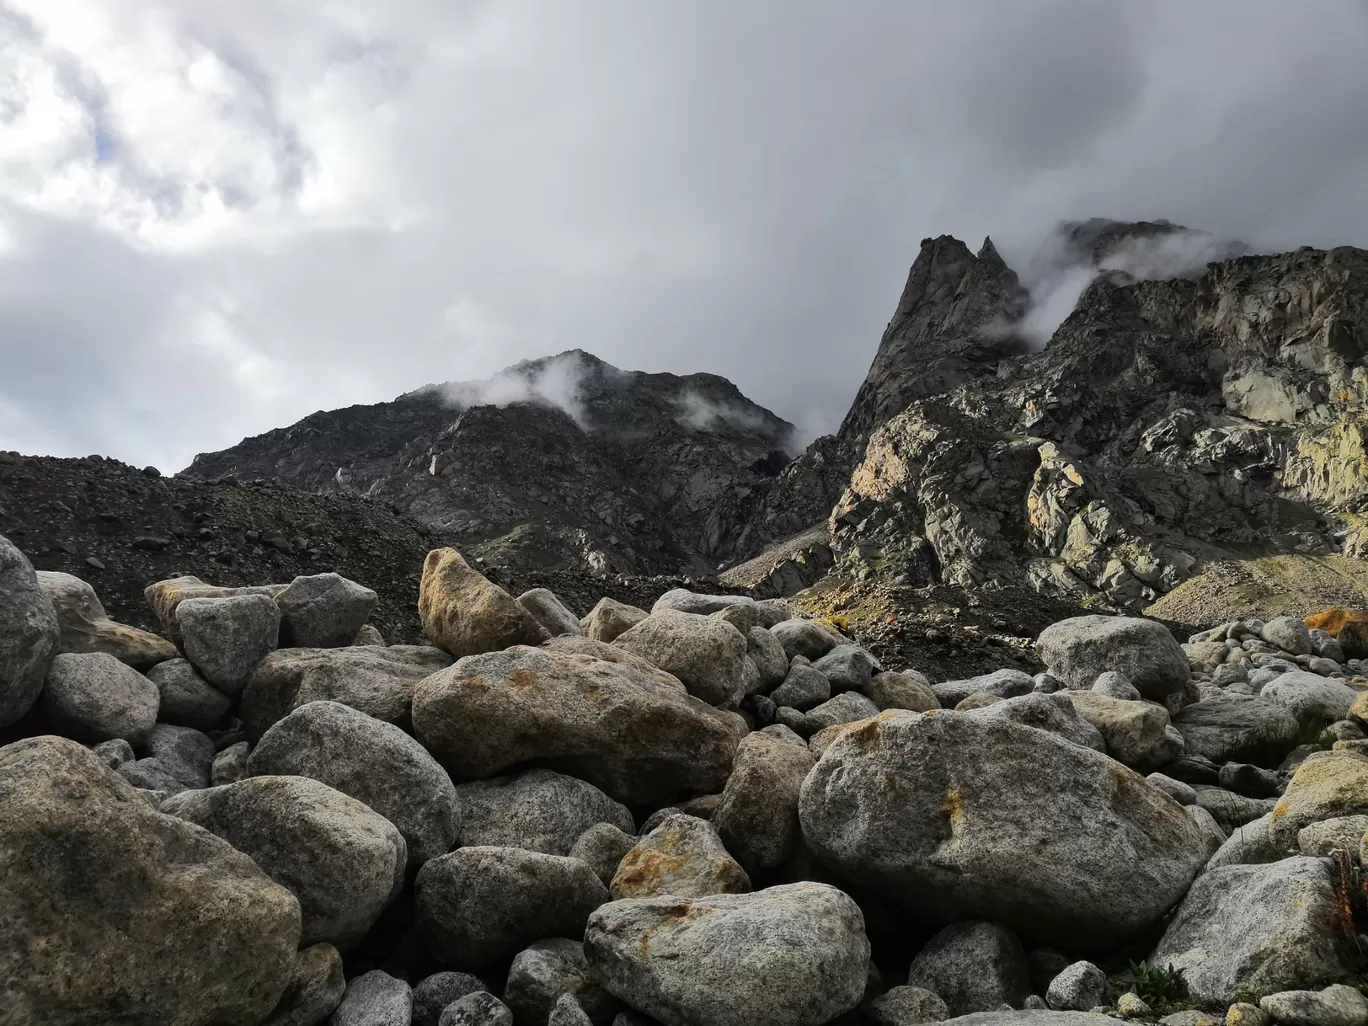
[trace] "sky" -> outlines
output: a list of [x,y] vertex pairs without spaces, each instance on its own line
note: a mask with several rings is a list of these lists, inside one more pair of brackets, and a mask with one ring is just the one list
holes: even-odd
[[426,382],[483,378],[516,361],[579,347],[627,370],[721,373],[811,437],[837,427],[869,365],[922,237],[953,233],[976,247],[987,233],[1019,268],[1060,219],[1169,219],[1274,250],[1368,242],[1368,5],[1361,1],[999,0],[688,0],[0,0],[0,448],[73,457],[97,453],[174,472],[194,457],[325,408],[389,400]]

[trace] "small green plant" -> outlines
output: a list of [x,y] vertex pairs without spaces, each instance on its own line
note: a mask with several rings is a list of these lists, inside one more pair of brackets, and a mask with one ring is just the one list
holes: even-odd
[[1159,1010],[1187,998],[1188,990],[1182,969],[1177,969],[1170,963],[1166,966],[1151,965],[1144,961],[1137,963],[1132,961],[1128,970],[1120,976],[1121,983],[1153,1008]]
[[1274,729],[1260,728],[1251,733],[1240,748],[1240,756],[1249,763],[1266,768],[1277,768],[1292,751],[1302,746],[1310,746],[1313,750],[1322,751],[1331,749],[1336,739],[1323,721],[1313,721],[1301,725],[1293,735],[1289,736]]

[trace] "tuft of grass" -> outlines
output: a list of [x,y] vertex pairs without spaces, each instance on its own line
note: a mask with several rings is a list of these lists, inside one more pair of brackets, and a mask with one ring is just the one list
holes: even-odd
[[1240,747],[1239,755],[1247,762],[1265,768],[1276,768],[1298,747],[1309,746],[1318,751],[1332,750],[1335,738],[1324,721],[1311,721],[1301,725],[1293,735],[1288,736],[1267,728],[1255,730]]
[[1181,1001],[1188,996],[1188,988],[1182,969],[1177,969],[1170,963],[1166,966],[1151,965],[1145,961],[1138,963],[1132,961],[1128,970],[1120,976],[1121,983],[1157,1011]]

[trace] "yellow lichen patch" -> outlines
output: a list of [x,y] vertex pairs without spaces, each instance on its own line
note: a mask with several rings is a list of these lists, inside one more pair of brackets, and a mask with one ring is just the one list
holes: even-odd
[[669,891],[661,885],[663,878],[681,871],[685,868],[685,861],[681,858],[658,850],[634,848],[623,859],[612,881],[611,890],[614,898],[644,897]]
[[520,666],[509,673],[509,681],[516,688],[530,688],[542,685],[542,680],[534,671]]
[[951,787],[947,791],[942,803],[941,810],[942,814],[946,816],[951,829],[955,830],[962,822],[965,816],[962,794],[957,788]]

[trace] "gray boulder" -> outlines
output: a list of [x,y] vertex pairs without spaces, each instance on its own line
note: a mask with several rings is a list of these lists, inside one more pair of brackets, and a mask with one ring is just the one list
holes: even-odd
[[1161,701],[1168,695],[1181,691],[1190,677],[1188,656],[1166,627],[1156,621],[1140,618],[1091,615],[1071,618],[1053,624],[1042,631],[1036,642],[1036,652],[1051,674],[1072,690],[1088,689],[1101,673],[1112,670],[1124,673],[1143,697]]
[[866,691],[871,683],[873,672],[877,665],[876,660],[864,649],[852,644],[840,644],[813,663],[813,668],[821,672],[829,679],[832,690],[837,692],[851,690]]
[[547,1020],[547,1026],[592,1026],[593,1021],[581,1005],[577,997],[571,994],[564,994],[559,997]]
[[711,821],[727,849],[751,876],[779,867],[793,854],[801,839],[798,806],[802,783],[816,762],[807,747],[764,732],[755,732],[743,739],[737,750],[732,772],[722,793],[721,801]]
[[587,616],[580,620],[580,625],[584,634],[591,639],[609,644],[649,614],[645,610],[605,597],[594,606]]
[[1193,785],[1197,800],[1195,805],[1209,812],[1227,833],[1272,811],[1275,804],[1273,800],[1252,799],[1216,786],[1206,785]]
[[780,622],[769,629],[780,643],[790,659],[799,655],[811,660],[818,660],[838,645],[845,643],[845,639],[829,628],[815,621],[802,619],[791,619]]
[[315,780],[293,776],[263,776],[205,790],[183,792],[164,801],[161,811],[202,827],[251,857],[271,879],[290,890],[299,900],[303,920],[302,944],[328,942],[345,952],[361,940],[383,910],[402,888],[407,850],[398,829],[363,804]]
[[795,663],[788,671],[783,683],[772,692],[769,697],[778,707],[786,707],[802,711],[810,709],[828,700],[831,696],[832,691],[830,682],[825,674],[810,665]]
[[952,708],[972,695],[984,694],[1000,698],[1016,697],[1030,693],[1034,688],[1034,679],[1020,670],[1002,669],[991,673],[967,679],[931,684],[932,689],[941,705],[946,708]]
[[624,856],[636,845],[637,838],[610,823],[599,822],[589,827],[576,841],[569,852],[569,857],[578,859],[586,863],[606,886],[610,885]]
[[615,799],[630,805],[659,803],[683,793],[711,793],[721,789],[731,768],[733,755],[747,728],[739,716],[712,708],[655,671],[585,656],[523,646],[469,658],[420,682],[413,696],[413,722],[416,735],[457,779],[480,779],[533,759],[552,769],[587,780]]
[[858,692],[844,692],[815,707],[804,714],[801,733],[805,732],[809,735],[830,727],[855,722],[878,715],[879,711],[873,702]]
[[799,883],[741,895],[717,895],[690,901],[668,896],[611,902],[591,914],[585,933],[585,953],[596,980],[617,998],[668,1026],[821,1026],[857,1007],[865,988],[870,950],[860,909],[840,890],[818,883]]
[[316,1026],[329,1017],[345,997],[346,987],[341,957],[336,948],[329,944],[315,944],[299,952],[295,959],[292,976],[280,1000],[262,1026]]
[[149,756],[158,760],[162,767],[180,783],[181,789],[209,787],[210,773],[215,753],[213,741],[205,734],[195,729],[157,722],[149,736],[145,746]]
[[444,1009],[462,998],[480,991],[488,992],[488,986],[481,980],[467,973],[444,971],[426,977],[412,988],[412,1026],[437,1026]]
[[1114,671],[1108,671],[1101,674],[1093,684],[1091,690],[1114,698],[1135,701],[1141,700],[1143,696],[1124,674]]
[[332,572],[298,577],[274,597],[281,614],[279,639],[282,647],[321,648],[350,646],[378,604],[378,596],[374,591]]
[[1259,1003],[1259,1008],[1282,1026],[1365,1026],[1368,1022],[1368,999],[1358,990],[1342,984],[1333,984],[1321,991],[1289,991],[1265,996]]
[[277,647],[281,618],[280,609],[269,595],[244,594],[221,598],[192,598],[181,601],[176,607],[175,613],[185,655],[207,681],[230,696],[239,696],[256,666]]
[[461,805],[449,776],[418,742],[397,727],[335,702],[311,702],[292,711],[267,731],[252,751],[246,768],[250,776],[294,776],[314,779],[361,802],[394,825],[405,840],[408,868],[415,870],[428,860],[451,850],[461,832]]
[[7,539],[0,535],[0,729],[13,724],[26,714],[38,699],[59,646],[60,634],[59,624],[52,602],[39,586],[37,577],[27,558]]
[[438,1022],[440,1026],[513,1026],[514,1021],[511,1010],[501,1001],[487,992],[479,991],[458,1000],[444,1010]]
[[[38,586],[51,602],[58,621],[60,636],[59,653],[107,653],[138,670],[145,671],[166,660],[176,658],[178,654],[174,644],[159,636],[109,619],[92,585],[70,574],[51,571],[37,571]],[[0,584],[1,597],[4,584]]]
[[406,981],[392,977],[380,970],[372,970],[351,980],[342,1001],[329,1019],[329,1026],[410,1026],[412,1011],[412,993]]
[[1310,824],[1302,828],[1297,835],[1297,845],[1302,855],[1325,857],[1337,849],[1351,853],[1359,852],[1368,829],[1368,815],[1359,814],[1328,819]]
[[1244,758],[1264,747],[1290,746],[1298,732],[1298,720],[1287,707],[1262,695],[1248,696],[1227,693],[1222,696],[1187,705],[1171,720],[1183,737],[1185,754],[1204,757],[1218,764],[1233,758]]
[[1336,873],[1330,860],[1295,857],[1264,865],[1226,865],[1200,875],[1178,909],[1148,961],[1152,964],[1172,965],[1183,972],[1191,999],[1200,1005],[1222,1005],[1282,991],[1314,988],[1345,977],[1358,962],[1353,930],[1326,928],[1337,921]]
[[1148,773],[1172,762],[1184,752],[1184,737],[1171,725],[1169,715],[1165,708],[1152,702],[1130,701],[1091,691],[1066,693],[1078,713],[1101,733],[1109,756],[1142,773]]
[[101,742],[93,746],[91,750],[109,768],[117,770],[119,766],[134,761],[135,757],[132,747],[128,742],[122,739],[114,739],[109,741]]
[[1259,865],[1278,861],[1286,854],[1269,839],[1269,828],[1273,819],[1272,811],[1243,825],[1234,827],[1223,844],[1211,857],[1206,866],[1207,871],[1229,865]]
[[1176,801],[1185,806],[1196,805],[1196,793],[1193,787],[1189,784],[1157,772],[1153,772],[1147,775],[1146,779],[1152,784],[1169,794]]
[[926,677],[913,670],[881,672],[873,675],[867,688],[862,689],[862,693],[872,700],[880,710],[899,709],[921,712],[940,707],[940,702]]
[[173,1026],[259,1023],[267,1018],[292,980],[300,934],[299,904],[289,891],[272,882],[248,856],[203,830],[154,810],[130,784],[75,742],[49,735],[0,746],[0,979],[6,981],[2,1017],[6,1022],[58,1026],[90,1026],[95,1022]]
[[756,626],[746,632],[747,642],[747,655],[756,667],[760,677],[760,686],[763,691],[768,692],[783,682],[788,673],[790,661],[781,644],[769,630]]
[[77,740],[95,742],[121,738],[135,745],[144,743],[155,726],[160,699],[157,688],[147,677],[106,653],[61,654],[52,659],[42,697],[44,709],[61,732]]
[[746,658],[747,638],[731,624],[708,616],[663,609],[653,613],[616,639],[615,645],[676,677],[692,695],[714,706],[735,706],[747,692]]
[[251,750],[251,744],[245,741],[233,744],[216,754],[210,768],[210,782],[213,787],[240,781],[248,776],[247,766]]
[[751,890],[751,882],[744,869],[729,854],[712,826],[705,821],[681,813],[668,817],[638,841],[622,859],[610,885],[612,899],[645,898],[666,894],[687,898],[697,898],[709,895],[743,893]]
[[613,1014],[614,999],[592,980],[582,943],[572,939],[560,937],[536,942],[515,956],[509,970],[504,996],[516,1023],[537,1026],[546,1023],[560,997],[569,996],[594,1019],[607,1022]]
[[991,1010],[1003,1004],[1020,1005],[1030,993],[1030,972],[1025,951],[1016,936],[1002,924],[985,921],[965,921],[948,926],[932,937],[912,961],[908,976],[908,984],[929,990],[943,999],[953,1016]]
[[514,847],[556,855],[568,855],[578,839],[592,825],[605,822],[627,833],[634,829],[633,817],[628,809],[585,781],[546,769],[535,769],[511,776],[461,784],[456,788],[465,817],[459,840],[462,846]]
[[888,712],[840,733],[803,783],[799,814],[807,844],[819,858],[886,897],[946,921],[991,917],[1036,942],[1064,944],[1074,950],[1109,949],[1144,932],[1180,899],[1206,858],[1198,826],[1164,793],[1104,755],[1047,732],[1008,721],[963,714]]
[[1289,709],[1301,724],[1328,723],[1347,718],[1349,710],[1358,694],[1354,689],[1335,680],[1301,670],[1285,672],[1263,688],[1259,695]]
[[1259,634],[1262,640],[1293,655],[1303,655],[1312,653],[1312,644],[1309,632],[1302,619],[1291,616],[1281,616],[1265,622]]
[[1002,1009],[951,1018],[944,1021],[944,1026],[1030,1026],[1116,1026],[1116,1020],[1109,1015],[1092,1012],[1061,1012],[1041,1008],[1020,1010]]
[[412,693],[417,682],[453,663],[444,651],[430,646],[397,645],[384,648],[370,646],[323,649],[285,649],[269,654],[254,671],[241,696],[240,715],[249,737],[255,741],[290,711],[313,701],[336,701],[381,720],[405,727],[411,723]]
[[693,593],[682,587],[668,591],[659,597],[653,605],[650,612],[654,614],[663,611],[673,611],[701,615],[710,615],[736,605],[757,606],[756,600],[745,595],[718,595]]
[[543,626],[551,637],[564,635],[583,636],[586,632],[581,626],[580,621],[553,592],[545,588],[538,588],[523,592],[516,600],[535,620]]
[[1103,734],[1078,712],[1068,694],[1032,692],[1021,696],[999,700],[990,705],[971,710],[967,714],[982,718],[1003,719],[1051,732],[1082,746],[1101,752],[1106,752]]
[[209,730],[219,725],[232,707],[232,700],[202,679],[187,658],[173,658],[155,665],[146,673],[159,692],[160,699],[158,716],[162,721],[203,730]]
[[575,859],[508,847],[465,847],[427,862],[417,875],[415,904],[419,928],[434,956],[445,962],[480,968],[510,957],[537,940],[560,936],[581,936],[590,913],[609,900],[608,890],[585,863]]
[[916,986],[903,985],[894,987],[861,1007],[860,1012],[860,1022],[866,1026],[912,1026],[916,1024],[940,1022],[951,1018],[951,1014],[946,1004],[937,994]]
[[1110,1004],[1110,989],[1107,977],[1103,970],[1091,962],[1082,961],[1071,964],[1050,982],[1046,997],[1049,1007],[1057,1011],[1087,1011]]

